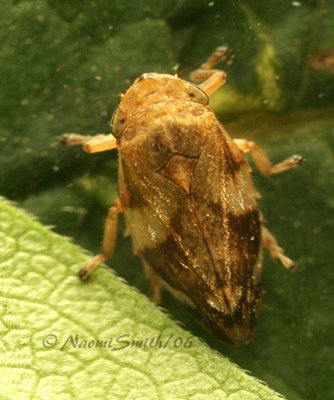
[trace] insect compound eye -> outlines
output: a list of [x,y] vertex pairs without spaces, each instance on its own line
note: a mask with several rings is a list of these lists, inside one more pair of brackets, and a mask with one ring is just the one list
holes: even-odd
[[206,105],[209,103],[209,99],[205,92],[197,86],[193,84],[188,83],[185,88],[185,92],[188,94],[189,98],[195,102],[205,105]]
[[110,122],[112,133],[115,137],[118,137],[121,133],[125,124],[126,120],[124,113],[118,108],[117,108],[113,114],[113,115]]
[[110,121],[109,125],[112,127],[114,123],[115,118],[117,110],[115,110]]
[[148,78],[156,77],[157,74],[152,72],[148,72],[150,73],[145,73],[138,78],[137,81],[138,82],[140,82]]

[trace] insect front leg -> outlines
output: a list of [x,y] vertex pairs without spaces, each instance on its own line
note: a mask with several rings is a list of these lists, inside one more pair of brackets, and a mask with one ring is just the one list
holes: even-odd
[[284,251],[279,245],[276,239],[273,235],[266,227],[262,225],[261,230],[262,242],[264,247],[268,250],[270,254],[273,259],[278,259],[284,267],[292,271],[296,270],[294,263],[290,258],[285,255]]
[[254,142],[248,140],[242,139],[234,139],[234,141],[241,150],[246,153],[249,152],[253,159],[255,164],[260,172],[265,176],[269,176],[283,172],[287,170],[295,168],[300,165],[303,161],[303,157],[300,155],[293,155],[281,162],[277,164],[273,165],[269,159],[265,151],[258,145]]
[[86,136],[73,133],[68,133],[61,136],[59,140],[59,144],[66,146],[73,145],[82,145],[85,152],[89,153],[93,153],[106,151],[118,148],[117,147],[116,138],[111,134],[106,135],[104,134],[99,134],[92,136]]
[[87,280],[92,272],[102,263],[113,256],[116,243],[117,231],[118,216],[122,211],[122,207],[118,198],[114,203],[112,207],[110,207],[108,213],[105,224],[103,242],[102,253],[97,255],[84,266],[79,272],[79,277],[83,280]]
[[217,69],[212,69],[216,64],[226,58],[228,51],[227,47],[218,47],[213,54],[209,57],[207,61],[202,64],[199,68],[191,73],[190,77],[192,80],[204,82],[198,86],[209,96],[210,96],[215,92],[225,83],[226,79],[226,74],[224,71]]

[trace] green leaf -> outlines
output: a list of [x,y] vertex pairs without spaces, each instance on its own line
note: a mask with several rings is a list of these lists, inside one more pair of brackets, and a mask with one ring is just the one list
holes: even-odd
[[189,332],[185,331],[143,296],[107,269],[101,268],[90,283],[84,284],[77,277],[78,268],[87,258],[79,248],[50,231],[2,199],[0,209],[1,243],[0,255],[1,327],[0,396],[4,399],[43,399],[90,399],[97,398],[120,399],[224,399],[279,399],[275,393],[234,365],[224,357],[213,351]]

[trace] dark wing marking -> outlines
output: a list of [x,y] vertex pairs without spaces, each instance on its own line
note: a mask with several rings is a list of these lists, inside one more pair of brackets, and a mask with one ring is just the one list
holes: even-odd
[[187,193],[177,185],[165,177],[149,168],[142,162],[131,163],[126,160],[120,160],[121,168],[121,178],[120,187],[126,187],[130,197],[124,210],[126,221],[132,237],[135,252],[144,258],[150,266],[154,268],[167,283],[186,293],[200,282],[208,280],[210,268],[214,272],[212,262],[207,256],[206,244],[196,220],[196,216]]
[[254,190],[245,157],[217,122],[209,133],[201,147],[198,159],[192,175],[188,193],[174,182],[148,167],[144,161],[127,158],[123,159],[120,151],[120,189],[127,192],[126,201],[122,202],[128,227],[131,233],[135,250],[170,285],[186,294],[196,305],[206,325],[214,332],[223,336],[228,326],[238,327],[244,325],[245,333],[235,333],[245,339],[256,316],[256,305],[260,291],[258,286],[260,237],[260,224]]
[[203,234],[209,248],[215,271],[221,277],[215,283],[214,293],[212,298],[213,306],[216,302],[219,308],[220,301],[227,302],[229,311],[233,318],[234,323],[240,324],[253,325],[257,312],[257,304],[260,294],[260,277],[261,273],[259,260],[260,244],[260,221],[255,196],[255,192],[246,160],[231,138],[227,135],[221,126],[217,124],[207,137],[202,149],[201,154],[193,174],[190,189],[190,196],[192,204],[197,211],[197,218],[203,229]]
[[194,170],[190,187],[190,199],[197,212],[197,216],[204,231],[204,235],[209,245],[216,270],[225,284],[232,284],[232,275],[243,283],[249,271],[254,265],[258,256],[260,235],[260,224],[254,189],[246,160],[231,138],[224,131],[218,124],[216,128],[212,131],[203,145],[200,157]]

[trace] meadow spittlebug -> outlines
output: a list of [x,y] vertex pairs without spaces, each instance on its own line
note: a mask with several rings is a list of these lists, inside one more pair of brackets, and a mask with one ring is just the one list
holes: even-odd
[[90,153],[118,149],[119,157],[118,190],[119,197],[109,210],[105,227],[102,253],[94,257],[80,272],[80,277],[85,280],[97,266],[112,256],[115,248],[118,214],[124,213],[127,229],[131,235],[134,253],[140,257],[152,288],[154,300],[159,304],[161,288],[165,288],[193,310],[198,320],[217,337],[234,344],[250,341],[259,311],[261,298],[262,262],[262,248],[268,249],[272,257],[279,260],[287,269],[294,270],[294,264],[286,255],[273,236],[263,224],[257,203],[257,195],[244,153],[249,152],[260,172],[268,176],[296,167],[303,159],[295,155],[278,164],[273,166],[262,149],[252,141],[230,138],[209,106],[209,97],[225,83],[225,72],[211,68],[226,56],[226,48],[220,47],[201,67],[191,74],[191,79],[203,82],[198,86],[173,75],[154,73],[147,73],[138,78],[121,98],[111,122],[112,134],[89,137],[75,134],[65,134],[60,141],[65,145],[81,144],[86,152]]

